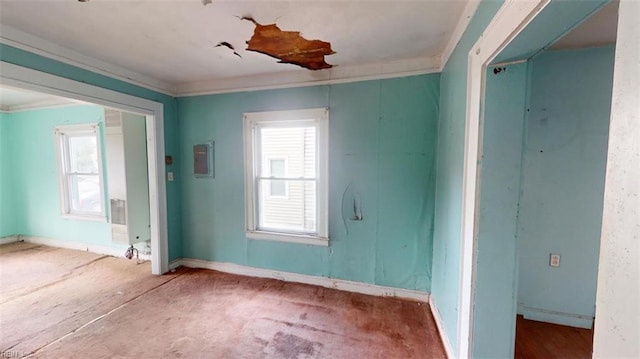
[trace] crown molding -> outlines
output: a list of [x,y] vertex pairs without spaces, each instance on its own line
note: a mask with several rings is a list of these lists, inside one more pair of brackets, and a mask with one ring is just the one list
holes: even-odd
[[58,45],[52,42],[5,25],[0,25],[0,43],[4,44],[77,67],[135,85],[168,95],[173,95],[173,88],[172,84],[162,81],[153,78],[107,62],[88,56]]
[[440,72],[443,70],[461,38],[472,19],[480,3],[480,0],[471,0],[466,4],[453,32],[441,56],[440,67]]
[[466,5],[442,54],[431,57],[422,57],[400,60],[357,65],[336,66],[330,69],[317,71],[298,70],[200,81],[175,84],[156,79],[104,61],[90,57],[6,25],[0,25],[0,42],[39,55],[77,67],[171,96],[178,97],[262,90],[334,84],[410,76],[441,72],[474,15],[481,1],[471,0]]
[[237,77],[179,84],[176,87],[176,96],[180,97],[261,90],[333,84],[372,80],[409,76],[441,72],[440,56],[435,57],[422,57],[403,60],[348,66],[336,66],[330,69],[315,71],[302,70]]

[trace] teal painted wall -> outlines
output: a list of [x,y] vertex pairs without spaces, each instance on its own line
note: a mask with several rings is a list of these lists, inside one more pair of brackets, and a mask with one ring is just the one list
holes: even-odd
[[[439,74],[335,85],[180,98],[178,104],[182,165],[183,253],[185,257],[319,276],[425,291],[430,290],[435,174],[435,159],[438,111]],[[325,247],[268,241],[247,240],[245,236],[243,144],[243,112],[309,108],[330,106],[329,193],[329,224],[330,246]],[[193,145],[209,140],[215,140],[215,179],[197,179],[192,176],[191,154]],[[350,185],[350,193],[358,193],[362,200],[364,221],[359,222],[348,220],[350,213],[342,213],[343,195]]]
[[[604,47],[580,50],[545,52],[532,61],[531,95],[527,131],[527,142],[519,234],[520,246],[520,271],[518,300],[522,306],[571,315],[544,316],[539,313],[530,313],[540,319],[554,321],[569,325],[590,325],[590,320],[579,320],[570,316],[594,317],[594,311],[601,225],[614,59],[614,47]],[[549,253],[561,253],[561,266],[556,268],[549,266]]]
[[14,197],[15,192],[13,188],[14,176],[12,173],[12,163],[11,150],[8,142],[10,138],[8,134],[9,118],[9,114],[0,113],[0,237],[8,236],[18,234],[16,226],[16,210],[14,206],[15,202]]
[[437,167],[433,261],[432,298],[442,318],[444,328],[453,348],[457,351],[457,325],[460,270],[463,157],[465,130],[467,71],[467,57],[470,50],[502,4],[502,1],[483,0],[480,4],[475,14],[447,63],[441,75],[440,100],[440,110],[438,130]]
[[[59,125],[86,123],[104,123],[104,112],[103,107],[84,105],[78,106],[18,112],[5,115],[5,137],[1,139],[11,150],[11,163],[6,174],[14,178],[11,188],[14,194],[13,208],[15,233],[25,235],[111,246],[110,224],[100,222],[65,219],[61,216],[57,166],[53,128]],[[103,169],[107,163],[103,160]]]
[[517,290],[517,267],[518,249],[516,237],[517,227],[518,205],[521,193],[522,155],[527,92],[528,64],[524,64],[507,66],[505,70],[495,75],[490,68],[486,76],[486,95],[487,101],[484,107],[484,122],[481,126],[483,133],[482,155],[479,164],[480,178],[480,189],[476,270],[476,288],[474,296],[473,358],[514,358],[515,320],[517,306],[515,294]]
[[159,102],[164,105],[164,111],[165,151],[167,155],[172,155],[175,163],[171,166],[167,166],[167,171],[174,171],[177,180],[173,182],[167,182],[166,189],[168,213],[168,221],[169,259],[173,260],[182,257],[181,225],[180,178],[180,160],[178,148],[178,129],[177,104],[175,98],[118,80],[69,65],[0,43],[0,60],[6,62],[78,81],[119,92]]
[[[438,135],[436,195],[433,259],[432,299],[442,318],[444,328],[455,352],[458,346],[457,327],[460,271],[463,156],[465,131],[467,63],[468,53],[503,3],[499,0],[483,0],[448,61],[441,75],[440,102],[440,114]],[[604,4],[603,0],[591,0],[582,2],[569,2],[553,1],[543,10],[530,29],[525,29],[521,38],[529,37],[526,42],[518,39],[500,55],[512,58],[525,58],[535,53],[532,43],[541,44],[549,44],[561,34]],[[515,261],[502,268],[506,271],[515,271]],[[492,330],[492,326],[480,328],[476,326],[476,330]],[[516,293],[511,292],[508,296],[515,299]],[[560,11],[564,15],[560,17],[556,16]],[[472,347],[478,344],[475,339]]]

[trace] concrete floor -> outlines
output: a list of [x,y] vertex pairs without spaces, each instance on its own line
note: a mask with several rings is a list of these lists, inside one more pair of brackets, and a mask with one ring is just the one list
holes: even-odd
[[307,285],[233,275],[213,271],[182,268],[170,275],[151,276],[149,263],[139,264],[125,259],[23,243],[0,245],[0,349],[5,357],[27,355],[31,358],[363,358],[444,358],[445,354],[427,304],[390,298],[375,297]]

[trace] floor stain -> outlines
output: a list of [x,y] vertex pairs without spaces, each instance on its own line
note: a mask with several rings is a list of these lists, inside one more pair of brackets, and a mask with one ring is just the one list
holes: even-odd
[[305,339],[294,335],[281,332],[277,332],[274,336],[270,344],[276,356],[283,359],[299,359],[316,358],[318,355],[323,344]]

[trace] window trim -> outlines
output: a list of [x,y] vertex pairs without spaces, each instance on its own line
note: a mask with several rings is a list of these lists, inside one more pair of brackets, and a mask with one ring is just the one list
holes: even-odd
[[[245,178],[245,201],[246,237],[250,239],[280,241],[324,246],[328,246],[329,237],[328,232],[328,149],[329,142],[328,135],[329,108],[313,108],[309,109],[244,113],[243,130]],[[255,189],[258,167],[256,155],[256,138],[255,133],[257,125],[265,123],[272,125],[280,123],[284,126],[305,121],[313,121],[317,127],[317,160],[318,166],[316,175],[317,187],[316,209],[317,223],[316,228],[317,234],[311,235],[261,230],[257,229],[257,198]]]
[[[60,213],[63,218],[70,219],[103,222],[107,221],[106,215],[105,196],[104,178],[102,148],[102,143],[100,127],[100,123],[86,123],[84,124],[54,126],[55,145],[60,203]],[[78,211],[73,210],[71,204],[71,194],[69,190],[69,185],[68,162],[70,161],[68,143],[68,135],[83,135],[90,134],[96,137],[98,164],[98,174],[100,201],[100,213],[94,213]]]

